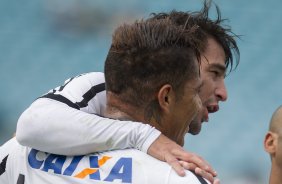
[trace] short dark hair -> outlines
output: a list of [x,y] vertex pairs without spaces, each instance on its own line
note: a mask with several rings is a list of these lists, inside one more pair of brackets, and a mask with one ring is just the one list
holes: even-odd
[[116,29],[113,35],[112,43],[105,62],[105,71],[106,89],[118,95],[121,100],[137,107],[145,107],[155,99],[158,90],[165,84],[171,84],[175,91],[179,91],[183,88],[183,84],[189,80],[199,76],[199,70],[196,69],[199,61],[201,49],[204,47],[198,40],[194,40],[195,36],[191,36],[196,32],[189,30],[184,30],[181,26],[177,26],[167,19],[162,20],[138,21],[132,24],[125,24]]
[[[205,0],[203,4],[203,8],[199,11],[191,12],[183,12],[174,10],[169,13],[153,13],[150,20],[155,20],[168,19],[172,21],[176,25],[181,26],[188,30],[195,29],[197,26],[197,34],[194,34],[194,36],[197,36],[197,39],[206,40],[206,43],[209,37],[213,37],[223,48],[225,55],[226,59],[225,60],[226,68],[229,68],[230,72],[238,66],[240,58],[240,52],[235,39],[234,38],[239,36],[235,34],[231,31],[231,27],[223,24],[227,19],[221,19],[221,13],[219,7],[215,4],[217,16],[216,20],[209,19],[209,12],[212,2],[211,0]],[[207,46],[207,44],[204,45]],[[235,57],[235,62],[234,60]]]

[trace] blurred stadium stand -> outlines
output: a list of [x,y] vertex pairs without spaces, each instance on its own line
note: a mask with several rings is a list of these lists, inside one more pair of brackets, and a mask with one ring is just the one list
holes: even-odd
[[[0,114],[0,145],[9,139],[15,131],[17,119],[24,109],[36,98],[46,92],[51,88],[62,84],[65,79],[78,74],[93,71],[103,71],[103,65],[110,43],[112,30],[120,23],[148,16],[152,12],[169,11],[173,9],[185,11],[190,10],[199,10],[202,1],[196,0],[157,0],[153,1],[121,0],[36,0],[22,1],[8,0],[0,2],[0,77],[1,81]],[[263,149],[263,140],[272,113],[282,102],[282,77],[280,59],[281,61],[282,40],[281,35],[282,1],[274,0],[260,0],[254,1],[236,0],[214,0],[221,8],[223,17],[229,18],[233,31],[243,37],[238,41],[241,52],[241,62],[237,70],[229,75],[226,80],[229,93],[229,100],[221,105],[221,111],[210,117],[210,122],[204,125],[201,135],[195,137],[188,134],[185,148],[200,154],[210,162],[218,172],[223,184],[263,184],[267,183],[270,167],[270,159]]]

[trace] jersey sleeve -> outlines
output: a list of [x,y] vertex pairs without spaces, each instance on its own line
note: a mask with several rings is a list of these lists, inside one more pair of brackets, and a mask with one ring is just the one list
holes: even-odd
[[8,175],[6,171],[6,167],[7,159],[9,155],[5,151],[6,147],[5,149],[4,146],[1,146],[0,149],[0,183],[8,183]]
[[106,118],[96,115],[104,112],[106,103],[104,77],[103,73],[89,73],[67,80],[64,85],[54,89],[42,97],[33,102],[30,107],[23,112],[18,121],[17,128],[16,137],[20,144],[40,150],[57,154],[72,155],[77,155],[116,149],[133,148],[137,148],[146,153],[151,144],[155,141],[160,134],[160,132],[149,125],[141,123],[128,121],[120,121]]
[[3,184],[9,183],[9,177],[13,177],[8,174],[8,167],[12,167],[10,166],[8,166],[7,161],[8,163],[9,156],[12,151],[14,148],[15,139],[14,138],[8,141],[0,147],[0,183]]

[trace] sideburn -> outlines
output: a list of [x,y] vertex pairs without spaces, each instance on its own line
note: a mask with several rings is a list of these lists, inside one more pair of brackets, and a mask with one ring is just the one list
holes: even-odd
[[144,114],[144,118],[146,122],[148,122],[152,121],[152,117],[160,126],[161,124],[161,122],[160,107],[157,99],[155,99],[153,100],[145,107]]

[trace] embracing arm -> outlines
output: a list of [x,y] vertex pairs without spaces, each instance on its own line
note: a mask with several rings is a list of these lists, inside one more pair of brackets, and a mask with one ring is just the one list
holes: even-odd
[[146,152],[148,148],[156,138],[160,135],[159,131],[148,125],[135,122],[119,121],[100,117],[96,115],[87,113],[70,107],[63,103],[51,99],[43,98],[39,98],[22,114],[18,121],[16,136],[17,140],[23,145],[35,148],[36,149],[57,154],[72,155],[77,155],[108,150],[131,148],[136,148]]
[[49,91],[50,92],[33,102],[30,107],[23,112],[18,121],[16,136],[17,140],[23,145],[29,146],[40,150],[58,154],[71,155],[84,154],[108,150],[131,148],[136,148],[146,152],[148,148],[152,143],[161,133],[151,126],[136,122],[122,121],[115,120],[101,117],[94,114],[103,114],[106,104],[105,81],[103,73],[95,72],[84,74],[68,79],[65,84]]

